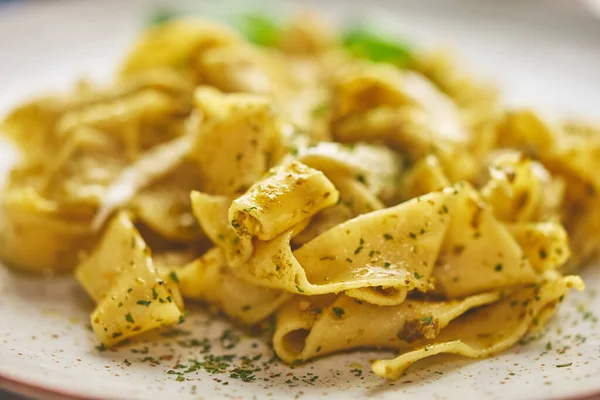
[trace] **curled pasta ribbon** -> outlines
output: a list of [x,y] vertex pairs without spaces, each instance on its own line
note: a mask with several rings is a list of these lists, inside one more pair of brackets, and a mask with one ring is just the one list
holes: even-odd
[[[73,249],[88,250],[93,246],[97,238],[97,234],[91,230],[85,214],[81,216],[74,212],[76,207],[66,210],[61,209],[60,204],[42,196],[33,187],[23,187],[22,183],[11,179],[5,187],[1,204],[0,229],[2,233],[2,244],[0,248],[0,257],[9,265],[33,271],[54,270],[70,270],[78,263],[78,254]],[[32,225],[37,228],[31,230]]]
[[289,299],[290,295],[285,292],[254,285],[236,277],[228,266],[222,250],[218,247],[214,247],[199,258],[181,267],[170,268],[162,272],[165,277],[174,272],[177,277],[179,289],[183,297],[203,301],[223,312],[229,317],[246,325],[256,324],[270,315]]
[[183,18],[160,25],[148,30],[137,40],[121,68],[121,76],[126,77],[133,76],[150,70],[163,69],[169,69],[180,70],[194,76],[194,64],[197,58],[204,52],[209,49],[241,42],[241,38],[232,30],[219,23],[191,18]]
[[[269,240],[295,226],[305,227],[313,215],[338,202],[338,191],[322,172],[310,168],[298,162],[294,161],[272,169],[271,174],[255,184],[242,196],[213,196],[198,192],[192,192],[192,202],[194,213],[207,236],[218,246],[224,249],[230,267],[236,268],[246,262],[252,254],[253,248],[252,238]],[[296,229],[297,234],[302,229]]]
[[339,193],[333,184],[321,172],[295,161],[272,171],[273,175],[255,184],[244,194],[233,201],[229,210],[228,215],[232,225],[239,235],[248,235],[264,241],[270,240],[320,211],[338,202]]
[[517,343],[528,331],[536,328],[551,315],[557,305],[571,289],[583,290],[584,286],[583,281],[578,276],[567,276],[554,280],[546,281],[534,286],[515,291],[494,304],[479,308],[452,321],[434,338],[426,339],[414,344],[412,349],[391,360],[378,360],[372,364],[372,370],[379,376],[390,379],[398,379],[410,365],[421,359],[443,353],[450,353],[472,358],[482,358],[505,350]]
[[[278,311],[273,343],[276,354],[284,361],[288,363],[303,361],[331,353],[358,348],[375,348],[409,350],[412,344],[427,339],[434,339],[450,322],[470,309],[497,301],[500,297],[500,292],[492,292],[457,300],[445,301],[407,300],[399,305],[384,307],[374,305],[342,295],[337,297],[333,295],[310,297],[297,296]],[[366,321],[378,329],[370,329],[365,325]]]
[[539,223],[524,223],[507,225],[507,229],[519,244],[528,260],[538,274],[548,270],[554,270],[559,268],[567,261],[571,254],[568,242],[568,236],[563,226],[557,222],[541,222]]
[[[448,215],[437,212],[446,197],[442,192],[426,195],[422,202],[415,200],[393,207],[364,214],[334,227],[293,251],[290,245],[293,230],[284,233],[270,241],[256,242],[252,257],[242,266],[236,270],[236,274],[251,282],[269,287],[283,289],[293,293],[309,295],[336,293],[346,290],[376,287],[393,288],[404,291],[416,288],[425,291],[429,289],[429,278],[450,219]],[[396,298],[401,301],[405,296],[401,295]],[[384,303],[389,305],[389,299],[384,299]]]
[[92,329],[101,343],[107,346],[112,346],[128,338],[146,331],[177,323],[182,314],[183,303],[177,286],[161,278],[154,267],[149,249],[125,213],[119,213],[113,218],[102,239],[91,254],[77,267],[76,277],[97,305],[91,316]]
[[365,141],[369,142],[382,141],[407,153],[411,159],[415,160],[432,153],[436,154],[444,166],[447,175],[456,180],[473,178],[478,169],[478,159],[468,151],[472,140],[463,122],[458,108],[450,99],[420,74],[398,70],[386,65],[366,65],[361,67],[349,68],[337,77],[334,93],[335,104],[332,131],[337,141],[348,142]]
[[490,179],[480,191],[483,199],[493,208],[494,215],[499,219],[506,222],[517,222],[538,221],[546,219],[557,214],[563,199],[564,184],[561,180],[553,179],[552,175],[538,162],[534,161],[518,152],[503,151],[497,154],[492,158],[489,169]]

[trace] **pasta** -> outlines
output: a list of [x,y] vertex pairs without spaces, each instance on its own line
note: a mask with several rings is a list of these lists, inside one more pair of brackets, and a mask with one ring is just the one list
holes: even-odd
[[306,14],[264,31],[251,23],[239,32],[218,23],[191,18],[174,19],[149,28],[133,46],[109,88],[81,81],[70,93],[41,97],[18,107],[5,117],[0,127],[23,151],[22,160],[11,172],[1,196],[0,258],[13,267],[32,271],[71,270],[95,305],[89,321],[102,346],[114,346],[141,333],[183,322],[186,301],[200,301],[242,326],[255,327],[270,319],[274,321],[273,348],[278,358],[291,365],[341,351],[368,348],[396,350],[397,357],[372,362],[372,372],[386,379],[398,379],[413,362],[445,352],[478,359],[508,349],[533,330],[543,327],[568,293],[585,287],[576,270],[594,257],[600,247],[600,177],[600,128],[582,121],[552,120],[530,109],[506,109],[496,87],[473,77],[450,53],[416,49],[389,41],[366,30],[337,31],[314,14]]

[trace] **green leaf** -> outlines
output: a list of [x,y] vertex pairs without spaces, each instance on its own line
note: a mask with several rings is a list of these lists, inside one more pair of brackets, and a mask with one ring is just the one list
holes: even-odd
[[386,38],[365,28],[354,28],[345,32],[343,36],[343,41],[344,45],[355,57],[364,58],[377,62],[387,62],[402,66],[408,65],[412,59],[412,50],[407,44]]
[[272,47],[276,45],[281,35],[282,29],[274,21],[263,15],[257,14],[244,14],[239,23],[239,30],[250,42],[263,46]]
[[148,26],[155,26],[160,25],[166,22],[176,18],[181,14],[173,10],[164,9],[160,9],[153,12],[148,21]]

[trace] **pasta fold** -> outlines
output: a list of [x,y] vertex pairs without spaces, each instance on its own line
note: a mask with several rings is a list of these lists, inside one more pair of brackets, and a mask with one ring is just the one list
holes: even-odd
[[473,358],[481,358],[503,351],[512,346],[518,341],[530,330],[538,326],[542,318],[546,318],[553,311],[557,305],[572,288],[581,291],[584,287],[583,281],[579,277],[573,276],[568,276],[559,279],[543,282],[538,286],[523,289],[505,297],[496,303],[477,309],[454,320],[445,328],[441,330],[439,335],[432,339],[423,340],[414,344],[414,349],[404,353],[392,360],[377,360],[372,365],[372,370],[379,376],[390,379],[398,379],[408,366],[421,359],[443,353],[451,353]]
[[146,331],[174,324],[180,320],[183,304],[178,290],[176,286],[162,279],[154,268],[149,249],[125,213],[119,213],[110,223],[103,238],[89,257],[80,264],[76,271],[76,277],[89,294],[98,304],[91,315],[92,329],[101,343],[107,346],[112,346],[128,338]]
[[181,293],[184,297],[203,301],[224,312],[228,317],[247,325],[256,324],[270,315],[286,301],[291,296],[285,292],[262,287],[248,283],[237,277],[232,273],[220,248],[214,247],[202,256],[182,267],[170,269],[177,276]]
[[298,295],[278,311],[273,346],[276,353],[284,362],[293,363],[340,351],[358,348],[410,349],[412,343],[421,341],[426,338],[433,339],[453,320],[470,309],[497,301],[501,297],[498,292],[476,295],[465,299],[440,302],[421,300],[407,300],[399,305],[383,307],[356,300],[346,296],[319,296],[307,298]]

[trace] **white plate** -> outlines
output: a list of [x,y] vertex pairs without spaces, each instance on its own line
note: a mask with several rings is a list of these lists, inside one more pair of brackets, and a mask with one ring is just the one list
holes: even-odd
[[[187,336],[146,340],[114,351],[97,352],[93,335],[86,327],[92,305],[70,276],[51,279],[19,275],[0,265],[0,387],[39,397],[148,398],[314,398],[394,398],[405,397],[447,399],[482,398],[521,399],[584,397],[600,393],[600,334],[594,312],[600,315],[600,267],[592,265],[583,272],[587,287],[586,293],[570,295],[545,335],[487,360],[474,361],[453,357],[440,357],[418,364],[397,382],[385,382],[370,372],[368,360],[389,353],[355,352],[329,357],[292,370],[282,364],[265,362],[273,355],[259,338],[243,337],[234,350],[223,349],[219,338],[230,326],[222,319],[213,320],[202,310],[195,313],[180,328],[191,333]],[[366,15],[389,24],[395,14],[395,27],[424,43],[439,41],[454,44],[480,73],[499,81],[510,103],[527,104],[600,118],[600,23],[572,2],[531,2],[390,2],[374,12],[376,2],[320,2],[327,12],[340,18],[347,15]],[[0,10],[0,113],[39,90],[62,87],[84,72],[99,79],[107,77],[142,24],[150,4],[136,2],[40,2],[12,5]],[[181,382],[167,372],[179,362],[186,365],[189,358],[202,358],[201,347],[183,348],[177,341],[209,338],[213,352],[251,356],[262,354],[255,380],[249,383],[229,378],[229,374],[210,375],[201,371]],[[15,158],[6,145],[0,145],[0,167],[4,169]],[[209,9],[210,14],[225,14],[222,3]]]

